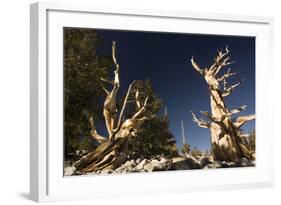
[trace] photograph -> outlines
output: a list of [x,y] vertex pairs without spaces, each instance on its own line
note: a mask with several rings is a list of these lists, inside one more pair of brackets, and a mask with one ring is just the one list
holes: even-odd
[[256,100],[256,63],[256,38],[252,36],[224,35],[130,30],[120,30],[93,28],[63,27],[63,125],[64,147],[63,176],[123,174],[164,171],[188,170],[192,171],[225,168],[255,168],[256,154],[255,118]]

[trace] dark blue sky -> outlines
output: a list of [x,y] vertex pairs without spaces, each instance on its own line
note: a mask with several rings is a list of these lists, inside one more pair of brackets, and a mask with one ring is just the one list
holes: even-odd
[[[192,67],[190,61],[191,56],[194,55],[198,63],[203,67],[209,67],[212,63],[217,50],[228,46],[231,53],[231,57],[236,63],[230,66],[233,71],[237,71],[244,82],[234,91],[232,95],[226,98],[226,103],[229,108],[235,108],[245,104],[248,108],[240,114],[250,114],[255,113],[255,38],[251,37],[225,36],[211,35],[185,34],[148,32],[116,31],[108,30],[98,30],[98,34],[103,38],[103,43],[97,53],[107,54],[111,54],[111,49],[112,41],[116,41],[117,45],[117,56],[120,67],[121,92],[125,92],[132,81],[150,79],[152,83],[156,95],[163,100],[168,109],[168,115],[170,122],[170,129],[176,139],[178,147],[182,147],[181,132],[181,121],[183,119],[187,141],[192,145],[203,150],[210,149],[210,134],[209,130],[198,127],[192,120],[190,110],[200,116],[199,110],[210,111],[210,103],[207,85],[204,80]],[[253,121],[242,127],[247,131],[252,131],[255,125]]]

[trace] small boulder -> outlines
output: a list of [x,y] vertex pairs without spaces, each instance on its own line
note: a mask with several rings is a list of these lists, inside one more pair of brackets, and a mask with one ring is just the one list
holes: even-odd
[[188,158],[184,157],[176,157],[172,159],[171,171],[172,170],[187,170],[191,169],[190,163],[187,161],[189,161]]
[[235,167],[237,167],[237,164],[234,162],[223,162],[223,167],[221,168]]
[[186,154],[185,157],[186,157],[189,164],[192,170],[193,169],[201,169],[201,167],[199,161],[193,156],[189,154]]
[[149,161],[147,159],[143,159],[136,167],[136,170],[140,170],[144,169],[144,165]]
[[171,166],[171,164],[172,164],[170,160],[162,160],[162,159],[159,161],[155,159],[153,160],[152,160],[148,163],[143,166],[144,170],[149,172],[156,171],[162,171],[169,170]]
[[127,161],[123,164],[123,166],[125,170],[129,170],[133,169],[136,165],[136,164],[135,160],[131,159],[133,160]]
[[203,168],[209,164],[211,164],[212,163],[209,158],[210,157],[204,156],[202,157],[201,157],[199,161],[201,168]]
[[110,174],[115,173],[115,171],[111,169],[104,169],[102,170],[101,170],[100,174]]
[[247,159],[245,158],[243,158],[239,160],[236,162],[236,165],[239,167],[246,167],[255,166],[255,162]]
[[207,168],[213,168],[211,169],[218,168],[223,168],[223,163],[219,161],[214,161],[213,163],[209,164],[206,166],[204,167]]

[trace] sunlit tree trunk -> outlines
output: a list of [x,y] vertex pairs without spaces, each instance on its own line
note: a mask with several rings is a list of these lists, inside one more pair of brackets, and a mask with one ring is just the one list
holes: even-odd
[[[212,152],[215,160],[230,161],[237,161],[242,158],[254,159],[254,155],[250,151],[242,142],[243,135],[240,129],[242,125],[251,120],[255,120],[255,115],[242,116],[235,118],[232,116],[242,111],[247,107],[244,105],[236,109],[230,110],[226,106],[224,98],[228,96],[233,92],[235,88],[241,84],[241,79],[237,77],[237,73],[233,72],[229,69],[222,75],[218,77],[219,71],[234,62],[230,62],[229,51],[227,47],[224,51],[219,51],[217,56],[215,57],[214,64],[208,68],[202,69],[195,61],[192,56],[191,63],[193,67],[205,80],[208,86],[210,97],[211,114],[206,111],[200,111],[208,120],[198,119],[192,111],[193,121],[203,128],[209,128],[211,134]],[[239,81],[235,84],[229,86],[227,80],[230,77],[235,77]]]

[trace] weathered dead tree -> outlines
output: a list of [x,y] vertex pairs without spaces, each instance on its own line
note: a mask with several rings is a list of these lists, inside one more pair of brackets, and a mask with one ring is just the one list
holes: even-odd
[[[214,63],[208,68],[202,69],[192,56],[191,61],[192,66],[206,81],[209,89],[210,97],[211,115],[208,111],[200,112],[209,120],[204,122],[204,119],[198,119],[192,111],[191,112],[194,122],[196,122],[199,127],[205,128],[209,128],[211,133],[212,152],[215,160],[228,161],[236,161],[244,157],[253,161],[255,155],[242,143],[243,135],[240,128],[247,122],[255,119],[255,115],[241,116],[236,118],[232,116],[242,111],[247,107],[244,105],[236,109],[230,110],[226,106],[224,98],[228,96],[233,92],[235,88],[241,84],[242,80],[238,77],[236,72],[232,72],[229,68],[222,76],[218,76],[219,72],[226,67],[231,64],[228,48],[224,50],[218,51],[218,53],[214,60]],[[236,77],[237,83],[229,86],[227,80],[231,77]]]
[[[113,170],[120,166],[126,160],[128,152],[128,141],[137,134],[138,130],[144,121],[150,118],[145,115],[148,98],[146,98],[144,102],[140,102],[138,90],[134,96],[131,91],[134,84],[133,81],[128,88],[120,113],[117,109],[117,95],[120,87],[119,74],[120,69],[116,57],[116,43],[113,41],[112,48],[112,56],[115,67],[113,80],[101,79],[102,82],[107,83],[113,87],[110,92],[102,83],[102,89],[106,92],[106,97],[104,104],[103,113],[108,134],[108,137],[102,136],[98,133],[92,115],[89,119],[89,123],[91,128],[90,135],[101,144],[92,152],[84,156],[78,161],[73,164],[81,173],[95,172],[103,170]],[[124,114],[127,103],[131,102],[133,101],[136,103],[137,111],[131,118],[124,120]],[[132,95],[134,99],[129,99]],[[119,112],[119,118],[117,115]]]

